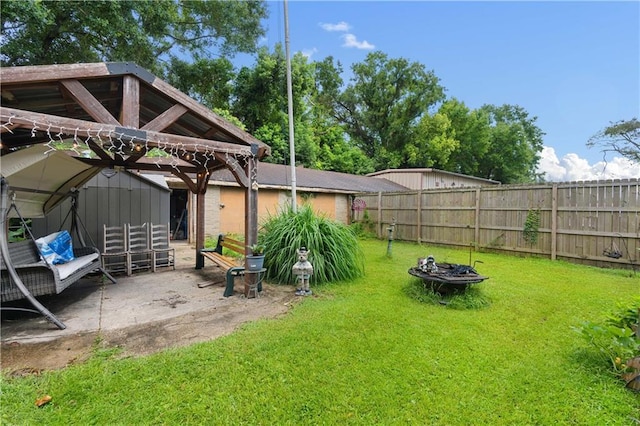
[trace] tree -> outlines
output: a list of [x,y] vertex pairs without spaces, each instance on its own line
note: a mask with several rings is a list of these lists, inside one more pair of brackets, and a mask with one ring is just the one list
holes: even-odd
[[244,123],[251,134],[264,125],[277,123],[286,128],[286,123],[282,121],[286,118],[286,69],[284,53],[281,46],[277,45],[273,53],[269,52],[268,48],[264,47],[259,50],[257,59],[254,68],[243,67],[237,75],[233,90],[233,98],[232,113]]
[[636,117],[629,120],[623,120],[613,123],[590,138],[586,145],[590,148],[597,146],[601,147],[604,154],[608,152],[615,152],[621,155],[625,158],[631,161],[640,163],[640,122]]
[[[269,52],[267,48],[262,48],[259,52],[255,68],[243,67],[238,74],[233,93],[232,113],[247,125],[247,130],[272,147],[271,156],[264,161],[282,164],[289,163],[289,147],[288,104],[286,86],[286,59],[281,45],[277,44],[273,52]],[[319,150],[318,143],[315,133],[317,129],[313,124],[313,116],[310,100],[315,89],[313,65],[308,63],[307,57],[297,52],[291,62],[295,141],[296,163],[310,168],[316,161]]]
[[192,63],[176,58],[172,58],[170,66],[172,72],[167,77],[167,82],[188,95],[202,104],[212,109],[218,108],[224,110],[230,110],[230,102],[235,76],[233,65],[228,59],[224,58],[215,59],[211,60],[207,59],[199,59]]
[[539,153],[542,149],[542,138],[544,134],[535,124],[537,117],[529,118],[527,113],[521,106],[505,105],[499,107],[492,105],[485,105],[481,108],[488,116],[491,127],[489,139],[490,143],[486,153],[481,157],[477,176],[495,180],[505,183],[516,183],[531,182],[536,179],[536,169],[539,158]]
[[412,144],[406,144],[404,149],[407,167],[433,167],[441,169],[445,168],[452,153],[459,149],[460,142],[456,138],[455,130],[449,117],[441,112],[438,112],[432,115],[426,114],[421,118],[415,132],[415,142]]
[[480,177],[480,165],[490,146],[490,138],[491,130],[488,113],[481,109],[471,110],[462,102],[453,98],[444,102],[437,112],[446,116],[450,121],[454,137],[458,144],[457,149],[450,153],[447,163],[440,167],[444,170]]
[[334,117],[344,125],[345,130],[353,144],[361,149],[368,157],[373,158],[377,169],[403,167],[407,165],[404,149],[405,145],[414,143],[414,129],[419,118],[438,102],[444,100],[444,88],[439,85],[439,80],[432,71],[426,71],[424,65],[417,63],[409,63],[405,58],[390,59],[383,52],[373,52],[368,55],[363,63],[357,63],[352,66],[353,76],[349,85],[332,104]]
[[100,0],[46,1],[27,0],[2,2],[2,29],[0,63],[5,66],[107,61],[131,61],[160,75],[164,76],[172,59],[188,57],[197,59],[201,57],[228,56],[238,52],[253,53],[256,49],[259,38],[265,34],[260,21],[268,15],[264,0],[249,0],[240,2],[191,0],[146,0],[124,1]]

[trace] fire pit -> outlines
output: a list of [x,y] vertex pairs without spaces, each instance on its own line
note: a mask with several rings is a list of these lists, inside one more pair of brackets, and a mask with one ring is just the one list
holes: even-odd
[[465,291],[470,285],[479,283],[489,278],[481,275],[475,270],[475,266],[446,263],[436,263],[432,255],[427,257],[418,259],[418,264],[408,270],[409,274],[417,277],[423,280],[425,285],[440,293],[449,293],[455,291]]

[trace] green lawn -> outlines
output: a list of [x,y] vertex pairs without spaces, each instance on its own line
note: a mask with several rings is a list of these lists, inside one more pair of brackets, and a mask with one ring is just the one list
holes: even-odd
[[[306,298],[284,317],[248,324],[232,335],[213,341],[137,359],[116,359],[101,351],[88,363],[37,376],[14,379],[3,377],[1,401],[2,424],[292,424],[440,424],[447,425],[492,424],[527,424],[632,425],[640,419],[640,395],[629,391],[594,355],[593,350],[572,328],[584,320],[599,321],[619,303],[640,293],[640,277],[627,271],[604,270],[552,261],[479,253],[473,257],[484,261],[477,269],[491,278],[477,286],[492,303],[486,309],[462,310],[420,303],[405,294],[411,278],[406,271],[418,258],[432,253],[438,261],[468,263],[469,251],[421,246],[394,241],[392,258],[386,257],[386,241],[362,241],[367,267],[363,278],[350,282],[314,288],[314,297]],[[36,409],[33,401],[46,393],[54,398],[50,404]]]

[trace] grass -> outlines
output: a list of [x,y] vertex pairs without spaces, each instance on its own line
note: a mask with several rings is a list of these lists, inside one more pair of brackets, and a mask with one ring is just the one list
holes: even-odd
[[[34,377],[2,378],[1,412],[3,424],[385,424],[436,424],[451,425],[484,424],[542,424],[629,425],[638,422],[640,397],[630,391],[601,364],[588,345],[571,327],[585,320],[599,320],[618,303],[639,293],[640,278],[625,271],[605,270],[557,262],[483,253],[473,256],[485,262],[476,269],[491,278],[476,287],[491,303],[479,309],[453,309],[440,305],[425,304],[406,294],[411,278],[406,271],[418,258],[432,253],[438,262],[467,263],[469,252],[394,242],[392,258],[386,257],[386,241],[362,241],[366,264],[365,276],[347,283],[337,283],[314,288],[314,297],[306,298],[284,317],[250,323],[228,337],[142,358],[119,359],[95,357],[87,363]],[[38,409],[33,402],[45,394],[52,395],[52,402]]]

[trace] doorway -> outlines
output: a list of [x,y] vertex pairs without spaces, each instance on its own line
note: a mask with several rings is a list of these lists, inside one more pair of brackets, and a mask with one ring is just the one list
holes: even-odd
[[170,198],[170,224],[172,239],[175,240],[184,240],[188,239],[188,219],[189,221],[188,212],[188,191],[184,189],[173,189]]

